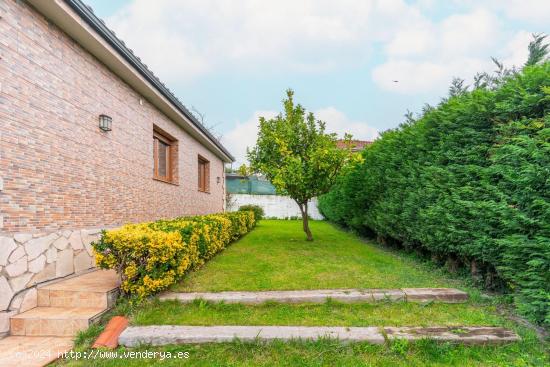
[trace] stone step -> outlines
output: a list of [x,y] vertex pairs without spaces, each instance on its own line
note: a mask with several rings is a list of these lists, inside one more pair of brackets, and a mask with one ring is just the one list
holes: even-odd
[[497,344],[517,341],[521,339],[512,331],[497,327],[315,327],[293,326],[167,326],[158,326],[129,327],[119,336],[119,344],[128,347],[135,347],[142,344],[153,345],[215,343],[231,342],[236,339],[247,342],[259,340],[265,341],[302,339],[307,340],[315,340],[321,338],[328,338],[351,342],[366,342],[374,344],[382,344],[387,339],[404,339],[412,341],[422,338],[430,338],[444,342],[452,342],[468,344]]
[[71,337],[77,334],[79,331],[84,330],[91,324],[97,321],[108,309],[93,307],[37,307],[23,313],[14,316],[10,318],[10,328],[11,335],[26,336],[64,336]]
[[5,367],[39,367],[44,366],[56,360],[61,355],[71,350],[73,346],[73,338],[66,337],[40,336],[9,336],[0,340],[0,366]]
[[109,308],[113,307],[119,292],[120,281],[118,276],[113,270],[108,271],[95,271],[57,282],[38,287],[37,300],[39,307],[86,307]]
[[245,291],[209,292],[178,293],[172,292],[163,293],[158,297],[162,300],[178,300],[184,303],[192,302],[197,299],[203,299],[207,301],[231,303],[258,304],[269,301],[284,303],[324,303],[329,298],[340,302],[349,303],[359,302],[394,301],[426,302],[435,301],[449,303],[458,303],[467,301],[468,293],[455,289],[449,288],[405,288],[401,289],[350,289],[316,290],[270,291],[249,292]]
[[9,336],[0,340],[0,366],[5,367],[39,367],[47,365],[55,360],[61,355],[71,350],[73,346],[73,337],[39,337],[17,336]]

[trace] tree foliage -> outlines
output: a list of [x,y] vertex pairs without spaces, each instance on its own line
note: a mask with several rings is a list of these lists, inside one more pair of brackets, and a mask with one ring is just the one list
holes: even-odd
[[519,310],[534,320],[550,325],[550,62],[541,62],[541,44],[535,39],[535,45],[530,48],[530,60],[538,60],[539,64],[531,62],[521,70],[506,71],[501,66],[499,75],[479,76],[473,90],[465,90],[459,79],[452,84],[450,96],[435,107],[424,110],[423,114],[414,118],[407,113],[405,123],[396,129],[387,131],[362,153],[364,159],[340,178],[332,191],[320,198],[320,210],[329,219],[360,231],[373,233],[380,237],[419,251],[432,254],[434,258],[451,259],[471,268],[472,273],[485,280],[487,285],[502,285],[513,291]]
[[525,66],[535,65],[545,60],[548,54],[550,45],[545,43],[546,35],[536,34],[532,36],[534,37],[533,41],[529,44],[528,48],[529,52],[528,60],[526,62]]
[[248,159],[252,170],[263,174],[275,187],[278,194],[290,196],[300,207],[304,224],[304,230],[309,241],[313,239],[308,223],[308,202],[313,198],[323,194],[330,190],[343,167],[349,160],[351,156],[350,136],[346,136],[348,149],[339,149],[336,144],[337,138],[336,134],[325,133],[325,123],[316,119],[312,113],[306,113],[305,109],[299,104],[294,103],[292,90],[287,90],[287,97],[283,102],[285,112],[272,119],[266,119],[260,116],[259,131],[256,146],[247,152]]

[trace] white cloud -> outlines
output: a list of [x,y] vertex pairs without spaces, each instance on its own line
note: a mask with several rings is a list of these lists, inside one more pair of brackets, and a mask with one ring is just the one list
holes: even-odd
[[221,70],[240,70],[264,72],[275,68],[280,71],[290,71],[315,73],[361,65],[369,57],[375,44],[393,42],[386,47],[396,53],[419,53],[431,46],[431,24],[421,11],[426,5],[409,4],[403,0],[282,0],[274,1],[252,0],[188,0],[184,1],[166,0],[134,0],[105,21],[161,78],[172,82],[185,81]]
[[343,137],[346,132],[352,135],[354,139],[365,140],[374,140],[378,135],[378,130],[370,126],[365,122],[352,120],[341,111],[333,107],[326,107],[314,111],[314,115],[318,119],[326,122],[326,131],[330,133],[337,133],[339,137]]
[[368,48],[348,46],[358,45],[369,31],[368,21],[373,2],[358,0],[328,1],[308,0],[298,1],[286,0],[272,1],[244,0],[240,1],[218,0],[193,0],[181,1],[159,0],[135,0],[105,21],[163,78],[169,79],[187,80],[224,67],[261,69],[273,65],[291,70],[312,71],[324,70],[338,63],[353,63],[364,58]]
[[224,134],[222,138],[222,142],[227,149],[232,153],[236,160],[236,167],[247,161],[246,156],[246,149],[254,146],[256,142],[258,131],[259,117],[271,118],[275,117],[278,113],[274,111],[255,111],[249,119],[243,122],[237,122],[234,128],[229,132]]
[[460,77],[470,83],[477,72],[494,70],[494,66],[490,59],[491,55],[503,60],[507,66],[520,65],[526,60],[527,54],[526,48],[531,38],[525,31],[516,33],[504,32],[502,23],[495,14],[485,9],[479,8],[463,14],[453,14],[437,22],[420,22],[397,31],[385,48],[387,60],[373,69],[372,77],[376,84],[385,90],[407,94],[420,93],[444,93],[453,77]]
[[[525,32],[520,35],[513,31],[510,19],[519,19],[540,28],[550,24],[550,0],[464,0],[445,3],[456,12],[440,17],[441,3],[433,0],[420,0],[413,2],[402,0],[281,0],[275,1],[253,0],[155,0],[134,0],[106,21],[161,78],[173,85],[209,74],[238,72],[268,74],[275,70],[279,72],[316,73],[362,66],[378,47],[383,51],[381,63],[371,71],[376,84],[386,90],[403,93],[420,92],[438,93],[445,89],[453,76],[469,78],[473,73],[491,68],[490,55],[518,63],[524,54]],[[393,83],[391,79],[398,79],[400,83]]]
[[[256,142],[258,130],[259,117],[272,118],[276,116],[279,112],[271,111],[255,111],[250,118],[243,122],[237,122],[234,128],[223,136],[222,142],[236,158],[236,166],[246,162],[246,151],[247,147],[253,147]],[[315,118],[326,122],[326,131],[330,133],[337,133],[339,137],[343,137],[346,132],[352,134],[354,139],[367,140],[374,140],[378,135],[378,131],[364,122],[351,120],[344,113],[333,107],[327,107],[314,111]]]
[[431,90],[436,86],[445,85],[451,76],[452,72],[446,65],[437,64],[432,62],[417,62],[406,60],[390,60],[385,63],[375,68],[373,72],[373,79],[381,88],[391,91],[405,93],[414,93],[423,92]]
[[432,27],[429,24],[424,26],[418,25],[411,29],[405,29],[397,33],[391,41],[387,44],[386,49],[387,54],[394,56],[415,55],[421,54],[433,48],[434,39]]
[[526,31],[520,31],[515,34],[504,48],[506,56],[501,60],[507,68],[508,67],[516,66],[518,67],[524,64],[528,57],[528,48],[529,43],[533,40],[532,34]]
[[[454,57],[469,56],[477,54],[481,51],[485,51],[492,46],[497,38],[497,34],[499,27],[497,18],[494,14],[482,9],[478,9],[466,14],[460,14],[452,15],[444,19],[441,23],[436,25],[436,32],[432,37],[438,37],[438,45],[443,57],[453,56]],[[486,56],[485,52],[482,53]]]
[[476,9],[469,13],[461,14],[453,14],[436,23],[424,17],[419,17],[414,21],[409,23],[404,27],[396,29],[394,34],[385,47],[388,56],[397,56],[412,55],[426,59],[435,56],[442,58],[467,57],[485,50],[490,47],[496,38],[496,34],[499,28],[497,17],[493,14],[483,9]]
[[546,0],[493,0],[489,3],[493,9],[503,11],[508,18],[520,20],[535,24],[545,28],[538,30],[533,30],[533,32],[548,31],[548,26],[550,23],[550,1]]

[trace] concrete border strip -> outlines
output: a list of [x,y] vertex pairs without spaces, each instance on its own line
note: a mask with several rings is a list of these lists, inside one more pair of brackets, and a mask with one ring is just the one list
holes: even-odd
[[177,300],[183,303],[189,303],[199,299],[214,302],[253,304],[260,304],[266,302],[295,303],[323,303],[330,299],[345,303],[352,303],[363,302],[370,303],[378,301],[395,301],[428,302],[433,301],[449,303],[455,303],[466,302],[468,298],[468,293],[456,289],[448,288],[406,288],[402,289],[335,289],[317,290],[263,291],[254,292],[244,291],[206,292],[183,293],[171,292],[163,293],[158,297],[162,300]]
[[160,326],[137,326],[128,328],[119,336],[119,344],[128,347],[135,347],[141,345],[152,345],[218,343],[230,342],[236,340],[247,342],[281,340],[285,341],[294,340],[314,340],[326,338],[339,340],[345,342],[365,342],[373,344],[383,344],[388,339],[405,339],[411,341],[427,338],[443,342],[451,342],[469,344],[496,344],[512,342],[520,340],[519,336],[512,331],[498,327],[339,327],[277,326],[184,326],[162,325]]

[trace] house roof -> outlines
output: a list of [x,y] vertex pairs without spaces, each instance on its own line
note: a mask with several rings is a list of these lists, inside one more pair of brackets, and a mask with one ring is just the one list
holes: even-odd
[[[367,146],[373,143],[372,141],[358,140],[351,140],[351,144],[352,148],[350,149],[354,152],[357,152],[362,150]],[[345,142],[344,140],[338,140],[337,143],[337,147],[342,149],[346,147]]]
[[[52,21],[106,65],[115,73],[153,103],[158,108],[174,120],[196,138],[207,145],[225,162],[231,162],[235,161],[233,156],[183,104],[125,44],[113,31],[109,29],[103,21],[95,15],[91,8],[80,0],[55,0],[51,1],[33,0],[28,0],[36,9]],[[171,106],[174,111],[167,111],[167,103]],[[97,40],[96,34],[101,38]],[[75,13],[79,19],[75,19]]]

